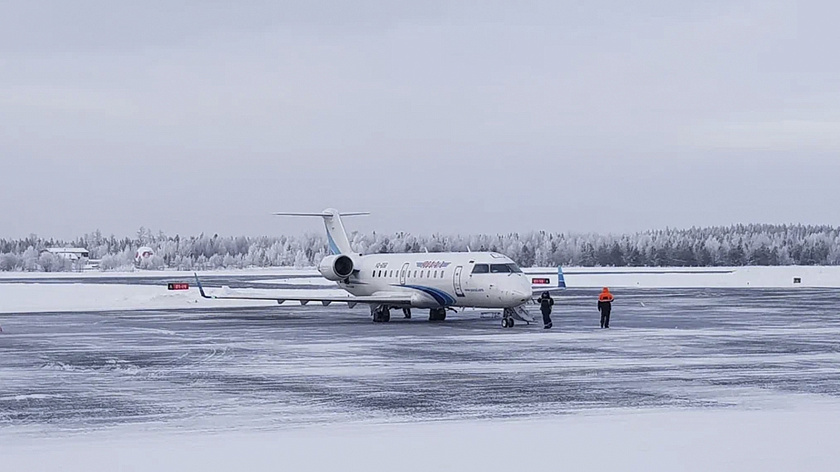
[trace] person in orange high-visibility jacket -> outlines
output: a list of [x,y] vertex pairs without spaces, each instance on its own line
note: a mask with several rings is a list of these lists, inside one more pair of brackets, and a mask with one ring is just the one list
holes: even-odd
[[610,292],[608,288],[604,287],[602,291],[599,296],[598,303],[598,309],[601,314],[600,322],[601,328],[609,328],[609,324],[611,311],[611,305],[614,300],[613,296]]

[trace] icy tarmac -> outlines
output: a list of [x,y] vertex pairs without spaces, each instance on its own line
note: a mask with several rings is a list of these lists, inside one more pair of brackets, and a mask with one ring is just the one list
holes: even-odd
[[426,313],[416,312],[410,321],[395,315],[388,324],[371,324],[365,309],[348,310],[344,305],[231,308],[208,309],[12,314],[0,315],[0,434],[48,436],[131,425],[153,431],[273,431],[325,424],[372,424],[460,420],[533,419],[580,413],[634,410],[783,408],[802,399],[833,402],[840,399],[840,291],[823,289],[783,290],[740,289],[618,290],[611,330],[599,330],[594,290],[567,290],[558,297],[554,318],[557,329],[541,330],[541,323],[504,330],[497,320],[472,310],[450,315],[445,323],[428,323]]

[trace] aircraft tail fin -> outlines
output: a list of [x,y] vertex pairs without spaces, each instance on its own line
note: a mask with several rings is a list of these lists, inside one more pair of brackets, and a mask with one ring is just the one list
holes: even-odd
[[326,230],[329,248],[332,254],[349,254],[353,253],[348,237],[341,218],[343,216],[353,216],[368,215],[368,212],[349,212],[341,213],[334,209],[330,208],[318,213],[273,213],[279,216],[290,216],[319,217],[323,218]]

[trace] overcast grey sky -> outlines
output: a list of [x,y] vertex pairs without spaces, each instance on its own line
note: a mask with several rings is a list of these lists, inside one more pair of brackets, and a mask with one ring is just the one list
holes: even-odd
[[840,64],[837,2],[747,1],[574,1],[504,2],[380,1],[123,2],[78,0],[73,2],[0,1],[0,238],[35,234],[67,238],[98,228],[107,233],[132,234],[142,225],[171,233],[274,234],[320,229],[319,223],[270,217],[271,211],[370,210],[374,216],[348,221],[349,228],[364,230],[463,233],[537,230],[621,232],[652,228],[756,222],[840,223]]

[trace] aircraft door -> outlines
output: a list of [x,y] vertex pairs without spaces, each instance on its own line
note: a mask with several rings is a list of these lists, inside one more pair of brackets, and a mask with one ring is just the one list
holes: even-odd
[[456,296],[461,297],[465,297],[464,293],[462,289],[461,280],[461,276],[463,268],[462,266],[457,266],[454,271],[453,275],[453,279],[454,289]]
[[400,285],[405,285],[406,283],[406,278],[408,270],[410,264],[407,262],[402,265],[401,271],[400,269]]

